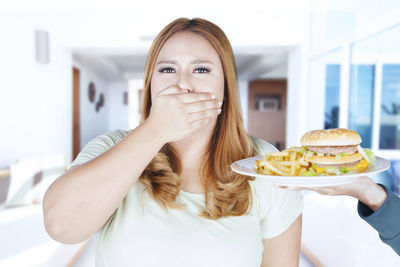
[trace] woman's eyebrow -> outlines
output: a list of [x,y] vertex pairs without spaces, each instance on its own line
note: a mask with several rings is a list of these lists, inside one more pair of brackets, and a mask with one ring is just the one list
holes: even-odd
[[162,64],[177,64],[177,62],[173,60],[161,60],[163,61],[159,61],[157,64],[157,65]]
[[[192,60],[191,63],[192,64],[206,63],[211,64],[213,65],[212,61],[204,59],[195,59],[197,60]],[[177,65],[178,64],[177,61],[173,60],[162,60],[158,62],[157,65],[162,64],[173,64]]]

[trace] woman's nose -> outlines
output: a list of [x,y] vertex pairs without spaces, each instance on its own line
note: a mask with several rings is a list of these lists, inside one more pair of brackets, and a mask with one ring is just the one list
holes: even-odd
[[193,90],[193,86],[190,80],[189,74],[182,72],[178,75],[178,77],[177,86],[183,90],[186,89],[190,91],[188,92],[192,92]]

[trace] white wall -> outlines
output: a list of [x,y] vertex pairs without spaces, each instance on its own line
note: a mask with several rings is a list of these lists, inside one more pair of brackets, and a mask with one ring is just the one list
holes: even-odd
[[[0,11],[0,31],[2,35],[0,46],[0,155],[0,167],[6,167],[21,158],[48,156],[54,154],[64,154],[67,162],[72,161],[72,67],[76,66],[81,72],[80,86],[81,90],[80,98],[81,106],[80,112],[81,126],[81,148],[90,140],[100,134],[118,128],[128,129],[128,120],[127,107],[122,105],[122,91],[127,90],[127,84],[119,83],[110,83],[72,58],[70,50],[63,45],[57,37],[57,33],[50,29],[52,26],[42,22],[39,16],[12,12],[9,15]],[[35,62],[35,45],[34,32],[37,29],[49,31],[50,64],[42,64]],[[94,103],[89,103],[87,89],[91,80],[95,83],[97,91],[96,102],[101,91],[105,96],[105,105],[97,114]],[[111,122],[110,118],[114,118]]]
[[129,112],[129,116],[128,120],[129,128],[132,129],[136,128],[139,124],[141,119],[141,115],[139,112],[139,89],[143,89],[144,85],[144,80],[142,79],[130,79],[129,82],[129,108],[128,106]]
[[[307,52],[304,46],[294,48],[290,51],[288,59],[288,75],[287,98],[287,109],[286,132],[286,147],[295,146],[299,146],[299,142],[302,135],[306,132],[307,128],[306,121],[307,123],[307,106],[312,104],[307,97],[308,92],[307,87],[307,83],[308,63]],[[314,101],[318,101],[316,98]]]
[[[109,86],[110,82],[104,79],[100,76],[84,66],[83,64],[74,59],[73,65],[80,70],[80,137],[81,149],[92,139],[99,135],[108,131],[109,129],[109,111],[110,107]],[[88,89],[90,82],[94,83],[96,90],[95,101],[91,103],[88,96]],[[100,108],[99,112],[96,112],[96,103],[98,102],[100,93],[104,93],[105,102],[104,106]]]
[[35,62],[34,30],[38,28],[45,30],[35,19],[29,16],[3,13],[0,16],[0,30],[1,34],[0,51],[0,157],[0,167],[7,166],[21,157],[40,156],[63,153],[68,161],[71,157],[72,137],[71,127],[72,123],[72,72],[71,65],[72,60],[71,53],[56,40],[50,31],[50,64],[44,65]]
[[108,130],[111,131],[118,129],[122,129],[125,130],[129,129],[129,106],[123,104],[123,96],[124,92],[128,92],[128,81],[122,82],[114,82],[109,84],[108,89],[108,95],[109,93],[108,101],[109,107]]

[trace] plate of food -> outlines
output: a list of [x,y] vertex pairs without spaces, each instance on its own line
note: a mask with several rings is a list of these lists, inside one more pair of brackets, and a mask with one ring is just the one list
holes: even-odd
[[350,130],[340,129],[316,130],[308,132],[300,139],[301,146],[289,148],[280,152],[270,152],[263,155],[240,160],[233,163],[231,167],[233,171],[245,175],[264,178],[275,184],[283,186],[313,187],[338,185],[347,183],[360,176],[366,175],[367,176],[385,171],[390,167],[390,161],[380,157],[376,157],[369,149],[365,149],[360,146],[361,138],[356,132]]

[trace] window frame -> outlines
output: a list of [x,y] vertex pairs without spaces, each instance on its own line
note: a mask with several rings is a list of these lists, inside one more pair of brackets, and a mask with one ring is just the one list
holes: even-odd
[[[362,29],[356,29],[354,33],[353,37],[340,40],[333,44],[325,47],[317,51],[310,51],[308,59],[309,74],[310,72],[310,67],[312,62],[335,51],[340,51],[341,53],[339,64],[340,64],[340,78],[339,101],[339,127],[348,128],[349,124],[349,102],[351,78],[350,68],[353,63],[352,54],[352,48],[358,43],[390,30],[391,28],[400,27],[400,8],[390,13],[380,17],[373,21]],[[381,110],[382,84],[383,64],[400,64],[400,58],[386,57],[381,57],[377,60],[367,57],[357,58],[357,63],[375,64],[374,83],[374,92],[372,126],[372,132],[371,149],[378,155],[393,160],[400,160],[400,149],[379,149],[380,126]],[[323,112],[325,112],[325,100],[324,107]],[[325,125],[322,120],[321,125]],[[308,78],[311,79],[310,74]]]

